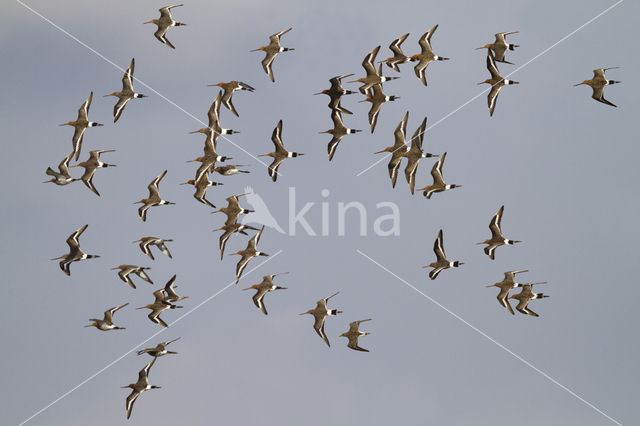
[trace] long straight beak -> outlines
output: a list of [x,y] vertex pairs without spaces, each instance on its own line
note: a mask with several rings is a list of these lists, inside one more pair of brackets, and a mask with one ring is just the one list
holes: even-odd
[[380,150],[382,151],[378,151],[373,154],[376,154],[386,152],[388,151],[384,150]]
[[574,87],[585,84],[584,82],[576,84],[573,85]]

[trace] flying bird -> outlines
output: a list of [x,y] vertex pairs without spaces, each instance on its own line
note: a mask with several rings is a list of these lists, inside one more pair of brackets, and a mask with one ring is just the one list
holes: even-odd
[[351,129],[346,127],[343,122],[342,117],[339,111],[331,111],[331,116],[334,126],[333,128],[319,133],[322,134],[327,133],[333,136],[329,143],[327,148],[328,150],[329,161],[331,161],[334,155],[341,140],[345,135],[350,134],[354,134],[362,131],[361,130]]
[[134,243],[139,243],[139,246],[143,253],[145,253],[151,260],[155,260],[150,248],[151,245],[155,246],[164,254],[170,258],[172,258],[172,256],[165,244],[167,242],[172,242],[172,239],[165,239],[154,237],[148,236],[150,237],[144,237],[140,239],[133,242]]
[[395,55],[379,62],[385,63],[391,68],[400,73],[400,70],[398,64],[406,63],[411,61],[411,58],[404,54],[401,48],[402,43],[404,42],[409,35],[409,33],[407,33],[395,40],[389,45],[389,48]]
[[534,293],[532,290],[532,284],[523,284],[521,292],[519,294],[511,295],[508,299],[517,299],[519,302],[516,308],[520,313],[536,317],[539,317],[539,315],[533,311],[528,308],[528,305],[531,300],[539,299],[549,297],[549,296],[542,293]]
[[497,297],[498,302],[509,312],[514,316],[514,312],[508,300],[509,293],[512,288],[522,287],[522,284],[515,282],[515,274],[521,273],[528,272],[528,270],[515,270],[513,271],[508,271],[504,273],[504,279],[500,282],[495,283],[486,287],[488,288],[493,287],[497,287],[501,289]]
[[490,113],[490,116],[492,116],[496,106],[497,98],[502,87],[506,85],[519,84],[519,82],[503,78],[498,71],[492,51],[488,49],[487,56],[487,68],[491,74],[491,78],[477,84],[491,84],[491,89],[488,95],[487,100]]
[[122,91],[109,94],[103,97],[113,96],[118,98],[118,100],[114,107],[113,113],[114,117],[114,124],[119,119],[128,101],[134,98],[143,98],[147,97],[146,95],[137,93],[133,90],[133,77],[135,64],[135,60],[133,57],[122,79]]
[[175,287],[179,287],[175,283],[176,277],[175,273],[168,281],[165,285],[163,289],[165,294],[164,301],[171,303],[186,299],[189,297],[187,296],[179,296],[175,291]]
[[155,358],[163,356],[167,354],[177,354],[177,352],[167,350],[166,347],[170,344],[180,339],[180,337],[166,342],[159,343],[155,347],[151,348],[147,348],[137,351],[137,355],[147,354]]
[[517,47],[519,47],[519,45],[507,43],[505,39],[505,36],[518,33],[520,31],[513,31],[511,32],[503,32],[495,34],[495,39],[494,43],[488,44],[478,48],[475,50],[486,49],[490,49],[493,53],[495,60],[502,63],[513,64],[504,59],[506,50],[513,51]]
[[126,398],[126,403],[127,419],[129,419],[131,415],[134,403],[141,393],[147,390],[152,389],[157,389],[161,388],[160,386],[150,385],[148,380],[148,376],[150,368],[152,367],[156,360],[155,356],[143,369],[139,371],[138,380],[135,384],[130,384],[121,388],[131,388],[132,390],[131,394]]
[[273,158],[272,162],[268,167],[268,174],[271,178],[273,182],[276,182],[278,173],[278,169],[281,163],[287,158],[292,158],[304,155],[304,153],[290,152],[285,149],[282,139],[282,120],[279,120],[272,133],[272,137],[271,139],[275,147],[275,151],[267,154],[263,154],[258,156],[268,156]]
[[350,326],[348,331],[339,335],[342,337],[348,337],[348,342],[347,347],[358,351],[369,352],[369,350],[363,348],[358,345],[358,337],[365,336],[371,334],[370,332],[363,332],[359,330],[360,323],[371,320],[371,318],[362,320],[355,321],[350,323]]
[[221,100],[223,105],[228,109],[235,115],[239,118],[239,115],[236,110],[232,102],[232,98],[234,91],[241,90],[253,92],[255,89],[249,85],[245,83],[237,81],[231,81],[229,82],[222,82],[214,84],[208,86],[216,86],[221,87],[224,91]]
[[59,172],[54,171],[51,167],[47,167],[46,174],[53,177],[51,179],[43,182],[43,183],[47,183],[51,182],[57,185],[61,186],[66,185],[73,182],[81,179],[76,178],[72,178],[69,171],[69,162],[73,156],[73,151],[68,155],[59,163],[58,168]]
[[296,50],[293,48],[288,48],[280,46],[280,37],[293,29],[291,28],[288,29],[274,34],[269,37],[270,43],[266,46],[262,46],[259,48],[251,50],[250,52],[260,51],[264,51],[266,54],[264,58],[261,63],[265,72],[266,72],[272,82],[275,82],[274,75],[272,69],[272,64],[277,54],[283,52]]
[[431,171],[431,175],[433,179],[433,184],[417,190],[423,191],[423,196],[428,199],[435,193],[442,192],[449,189],[459,188],[463,185],[453,184],[446,184],[443,177],[442,169],[447,153],[445,152],[433,166]]
[[391,158],[388,164],[388,170],[392,185],[393,188],[395,188],[398,172],[402,159],[407,155],[409,148],[406,143],[406,129],[409,116],[409,111],[407,111],[405,115],[394,131],[394,145],[387,147],[380,151],[375,152],[375,154],[389,152],[391,156]]
[[100,154],[110,152],[115,152],[115,150],[95,150],[90,152],[90,156],[88,160],[77,164],[71,167],[83,167],[85,171],[81,178],[81,179],[89,189],[97,195],[100,196],[99,192],[95,187],[92,181],[95,172],[97,168],[113,167],[116,165],[104,163],[100,159]]
[[245,250],[239,251],[232,254],[237,255],[241,255],[241,258],[237,264],[236,269],[236,284],[238,283],[241,277],[243,272],[251,258],[259,256],[269,256],[267,253],[261,252],[257,250],[257,245],[264,229],[264,224],[261,229],[250,239]]
[[83,140],[83,136],[86,129],[91,127],[104,126],[102,124],[88,120],[88,115],[93,95],[92,91],[87,99],[78,110],[78,113],[76,121],[70,121],[59,125],[62,126],[67,125],[75,127],[74,134],[72,138],[73,153],[76,161],[78,160],[81,150]]
[[[208,111],[208,126],[188,133],[190,134],[201,133],[205,134],[207,137],[205,141],[205,145],[210,143],[213,145],[214,149],[217,148],[217,141],[219,136],[240,133],[239,131],[232,129],[226,129],[221,127],[219,118],[220,116],[220,108],[222,101],[222,91],[219,91],[217,96],[212,103]],[[217,160],[221,162],[225,160]],[[231,159],[226,157],[224,158]]]
[[242,290],[250,290],[255,288],[256,292],[252,298],[254,303],[263,313],[263,314],[267,315],[267,311],[263,301],[264,296],[269,292],[281,289],[288,289],[285,287],[278,286],[273,283],[273,278],[279,275],[284,274],[288,274],[288,271],[283,273],[274,274],[263,276],[262,283],[256,284]]
[[116,326],[113,322],[113,314],[117,311],[128,305],[130,303],[127,303],[111,308],[104,312],[104,316],[103,319],[97,319],[93,318],[88,320],[93,323],[85,326],[86,327],[95,327],[100,330],[104,331],[111,330],[123,330],[126,328]]
[[236,222],[230,223],[227,221],[224,226],[216,229],[214,231],[224,230],[225,232],[220,236],[219,241],[220,257],[222,261],[223,257],[224,251],[227,241],[233,233],[240,233],[244,235],[249,235],[244,231],[249,230],[254,230],[258,231],[258,228],[253,227],[249,225],[244,224],[240,224]]
[[507,244],[511,245],[520,242],[519,240],[509,240],[504,237],[501,230],[501,221],[504,209],[504,205],[499,208],[499,209],[490,222],[489,227],[492,235],[491,238],[476,244],[478,245],[485,244],[489,245],[483,249],[485,253],[491,260],[495,260],[495,251],[497,247]]
[[427,82],[425,74],[427,66],[434,60],[438,61],[449,60],[450,58],[441,57],[437,55],[435,55],[432,49],[430,41],[438,26],[436,25],[419,38],[419,45],[421,48],[421,53],[411,56],[411,62],[418,62],[414,68],[415,73],[425,86],[427,86]]
[[374,63],[380,48],[380,46],[376,46],[370,53],[366,55],[362,63],[363,68],[365,69],[366,75],[365,77],[349,82],[350,83],[354,83],[358,82],[363,84],[359,87],[359,91],[364,95],[368,95],[369,89],[375,85],[388,81],[397,79],[400,77],[387,77],[383,76],[381,71],[377,72]]
[[213,186],[219,186],[224,184],[217,182],[212,182],[209,178],[208,173],[205,172],[200,174],[197,180],[192,179],[180,184],[182,185],[189,184],[194,186],[196,190],[193,196],[196,200],[213,208],[217,207],[207,200],[206,197],[207,188]]
[[300,314],[300,315],[309,314],[313,315],[314,319],[314,328],[318,335],[323,339],[326,344],[330,347],[330,343],[325,333],[324,329],[324,325],[326,316],[336,315],[343,312],[336,309],[327,309],[327,304],[328,300],[340,293],[338,291],[332,295],[326,298],[322,299],[317,302],[316,308],[307,311]]
[[249,171],[240,169],[237,167],[246,167],[247,165],[226,164],[228,165],[220,166],[213,168],[213,172],[216,172],[224,176],[230,176],[241,173],[250,173]]
[[159,41],[175,50],[175,48],[173,45],[166,37],[166,33],[169,27],[180,26],[185,26],[186,24],[179,22],[174,21],[171,14],[170,10],[173,8],[183,6],[183,3],[178,5],[169,6],[158,9],[161,15],[159,19],[153,19],[143,23],[146,24],[151,23],[156,25],[157,29],[154,35]]
[[443,232],[441,228],[434,243],[434,252],[437,258],[436,262],[433,262],[422,268],[434,268],[429,273],[430,280],[434,280],[442,270],[447,269],[453,267],[458,267],[464,264],[463,262],[459,261],[454,261],[452,262],[447,259],[445,253],[443,246]]
[[253,210],[245,209],[240,207],[238,197],[245,196],[249,194],[247,193],[230,196],[226,198],[227,206],[219,209],[211,213],[223,212],[227,217],[225,224],[232,224],[236,223],[239,215],[253,212]]
[[620,83],[622,81],[611,80],[607,80],[605,76],[605,71],[612,69],[616,69],[619,67],[610,67],[608,68],[603,68],[594,70],[594,75],[593,79],[589,80],[584,80],[583,82],[573,85],[576,86],[583,85],[587,85],[591,87],[593,91],[592,98],[599,102],[615,107],[617,106],[604,98],[604,86]]
[[[394,101],[400,97],[398,96],[388,96],[383,93],[382,87],[382,83],[373,86],[369,91],[369,95],[363,100],[358,102],[371,102],[371,107],[368,115],[371,133],[373,133],[377,123],[377,119],[381,108],[383,103],[390,101]],[[381,76],[382,73],[382,63],[378,66],[380,67],[379,72]]]
[[414,194],[415,184],[415,178],[419,161],[423,158],[439,157],[436,154],[426,153],[422,150],[423,141],[426,130],[427,117],[425,117],[420,125],[413,134],[410,147],[406,153],[407,162],[404,173],[412,195]]
[[168,201],[161,198],[159,194],[158,186],[160,182],[167,172],[167,170],[165,170],[152,181],[148,186],[149,196],[134,203],[135,204],[143,204],[138,210],[139,215],[142,220],[146,222],[146,215],[147,211],[150,207],[162,205],[172,205],[176,203]]
[[69,247],[69,253],[53,259],[51,260],[58,260],[62,259],[59,263],[60,268],[66,275],[70,276],[70,264],[73,262],[94,258],[99,258],[99,255],[92,255],[84,253],[80,248],[79,243],[79,238],[89,225],[86,224],[69,236],[66,241]]
[[153,284],[153,282],[144,270],[152,269],[149,267],[143,267],[135,265],[120,265],[110,269],[113,270],[119,270],[118,275],[122,281],[126,283],[131,287],[135,289],[136,287],[135,285],[129,276],[132,273],[136,274],[139,277],[151,284]]
[[351,76],[355,74],[344,74],[346,75],[336,76],[329,80],[331,84],[330,88],[314,94],[314,95],[318,95],[323,94],[327,95],[331,98],[328,106],[332,111],[336,111],[342,113],[348,114],[352,114],[352,112],[341,106],[341,96],[346,95],[357,93],[356,92],[349,90],[344,89],[341,83],[344,78]]
[[143,306],[135,309],[149,309],[152,311],[148,314],[148,318],[154,323],[160,325],[164,327],[168,327],[168,324],[159,316],[164,310],[171,309],[182,308],[182,306],[173,305],[173,304],[167,301],[163,289],[160,289],[153,292],[155,299],[154,303]]

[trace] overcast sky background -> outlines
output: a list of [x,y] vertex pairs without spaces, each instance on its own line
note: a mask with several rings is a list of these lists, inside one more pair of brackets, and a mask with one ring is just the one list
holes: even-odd
[[[272,152],[271,131],[282,118],[284,146],[305,156],[284,161],[277,184],[268,178],[265,166],[222,139],[217,149],[252,172],[220,179],[226,185],[209,189],[208,199],[221,208],[226,197],[253,187],[283,228],[288,226],[289,188],[295,187],[297,208],[315,202],[306,218],[318,234],[322,225],[320,202],[328,202],[330,235],[311,237],[298,227],[295,237],[266,228],[258,248],[277,257],[251,260],[244,278],[144,345],[182,337],[170,347],[180,354],[160,358],[150,372],[150,383],[163,388],[146,392],[136,401],[131,421],[126,421],[124,388],[150,359],[131,353],[27,423],[31,425],[210,424],[241,425],[276,424],[609,425],[611,421],[361,255],[358,249],[624,425],[637,422],[640,347],[636,333],[639,200],[637,194],[639,147],[631,129],[640,113],[637,106],[639,61],[633,36],[640,10],[637,2],[625,1],[510,77],[522,84],[502,88],[493,118],[489,117],[485,93],[426,133],[424,150],[447,155],[444,179],[464,186],[426,199],[419,193],[411,197],[402,173],[392,190],[384,161],[359,177],[355,175],[380,158],[372,153],[393,144],[393,130],[408,109],[410,135],[427,115],[429,126],[489,87],[475,85],[488,77],[485,52],[473,49],[492,41],[495,32],[520,30],[508,40],[521,46],[506,57],[516,65],[498,64],[505,76],[610,6],[613,1],[365,2],[214,2],[192,0],[172,11],[175,20],[189,24],[167,32],[175,51],[154,39],[155,26],[141,24],[158,16],[158,2],[30,0],[27,4],[124,69],[135,56],[135,76],[202,121],[218,89],[205,85],[239,79],[257,90],[233,95],[239,118],[222,108],[222,126],[242,131],[228,138],[254,155]],[[192,198],[193,188],[178,184],[192,178],[197,166],[186,161],[201,155],[204,136],[187,134],[203,125],[137,81],[133,87],[150,98],[132,100],[115,126],[111,117],[115,99],[101,96],[121,89],[122,72],[16,2],[6,2],[0,19],[2,159],[2,252],[4,304],[0,317],[1,424],[18,424],[161,329],[135,308],[153,302],[152,294],[175,273],[184,308],[161,314],[169,323],[234,281],[237,257],[227,255],[244,248],[248,237],[233,235],[220,262],[216,229],[225,219]],[[409,31],[403,47],[408,56],[419,51],[416,39],[435,24],[441,25],[431,40],[435,53],[452,59],[428,66],[428,87],[422,86],[407,63],[399,75],[385,66],[384,73],[401,79],[384,84],[385,93],[402,97],[383,106],[375,133],[371,136],[360,94],[343,98],[346,125],[365,132],[344,137],[331,164],[325,152],[330,136],[316,133],[332,127],[327,97],[311,95],[330,86],[327,79],[340,74],[365,75],[360,63],[369,50],[382,44],[379,60],[389,56],[388,43]],[[64,187],[41,183],[71,149],[72,128],[57,125],[72,120],[91,91],[95,92],[89,118],[106,125],[86,131],[81,161],[94,149],[117,149],[101,158],[118,167],[98,170],[93,180],[102,197],[95,196],[80,181]],[[540,317],[508,314],[496,301],[497,289],[484,288],[513,269],[530,269],[519,280],[550,282],[539,288],[552,297],[529,305]],[[85,223],[90,225],[80,239],[82,250],[102,257],[73,264],[68,278],[51,259],[67,252],[66,237]],[[490,237],[488,221],[504,203],[504,236],[524,242],[499,249],[491,262],[476,243]],[[297,50],[278,55],[273,65],[276,83],[270,83],[260,64],[263,54],[248,51],[268,43],[268,35],[291,27],[281,44]],[[269,316],[264,316],[241,289],[259,282],[263,275],[290,271],[275,282],[289,288],[265,296]],[[297,316],[337,290],[329,306],[345,312],[326,321],[329,349],[313,331],[311,316]],[[611,66],[606,77],[624,82],[604,90],[617,109],[593,101],[590,88],[571,86],[592,76],[592,69]],[[434,261],[433,241],[442,227],[447,257],[466,263],[430,281],[422,266]],[[177,205],[151,208],[144,224],[132,203],[146,196],[148,182],[167,168],[159,193]],[[373,221],[389,209],[376,209],[376,203],[392,201],[400,207],[400,236],[373,236]],[[367,237],[359,236],[357,216],[350,211],[346,236],[337,236],[338,202],[360,201],[367,209]],[[139,288],[132,290],[109,269],[122,263],[149,266],[153,286],[133,277]],[[169,238],[173,260],[158,253],[152,262],[131,242],[148,235]],[[82,327],[107,308],[129,302],[114,318],[126,330],[105,332]],[[371,353],[352,352],[340,336],[354,320],[372,317],[361,329],[372,333],[359,341]],[[419,165],[416,187],[430,184],[431,159]]]

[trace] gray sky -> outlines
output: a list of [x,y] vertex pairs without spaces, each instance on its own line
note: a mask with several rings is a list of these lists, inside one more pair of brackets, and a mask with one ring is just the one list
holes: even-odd
[[[330,236],[310,237],[299,228],[295,238],[266,228],[259,247],[274,257],[251,260],[244,278],[142,346],[182,336],[171,348],[181,354],[160,358],[151,371],[150,382],[163,388],[144,393],[136,402],[131,421],[125,419],[126,386],[149,359],[130,354],[28,422],[29,425],[208,424],[282,424],[608,425],[612,422],[402,282],[408,282],[623,425],[637,421],[639,345],[632,332],[639,289],[634,281],[640,204],[636,194],[638,148],[630,130],[639,113],[635,100],[639,63],[632,38],[640,8],[636,2],[625,1],[510,77],[522,83],[502,89],[493,119],[489,118],[485,93],[425,133],[425,151],[447,153],[445,180],[465,186],[425,199],[418,193],[412,197],[401,174],[395,189],[390,187],[385,160],[359,177],[355,175],[381,157],[372,154],[393,142],[393,130],[408,109],[410,135],[426,114],[430,126],[489,87],[475,85],[488,77],[484,52],[473,49],[492,41],[495,32],[520,30],[509,40],[521,46],[507,57],[516,65],[498,64],[505,76],[612,5],[614,1],[425,2],[224,2],[191,1],[173,11],[174,18],[189,25],[168,31],[174,51],[153,38],[155,27],[141,23],[158,16],[157,2],[84,2],[31,0],[27,4],[124,69],[135,56],[135,76],[202,121],[218,90],[205,85],[239,79],[257,90],[233,96],[239,119],[223,108],[221,125],[242,131],[228,138],[254,155],[272,151],[271,132],[280,118],[286,147],[307,155],[284,162],[277,184],[270,181],[263,165],[222,139],[218,151],[250,166],[251,174],[223,178],[224,187],[210,188],[208,198],[217,205],[251,185],[281,225],[287,225],[289,188],[295,186],[297,207],[315,201],[306,219],[319,232],[322,201],[329,205]],[[112,124],[113,99],[101,96],[121,89],[122,72],[18,3],[7,2],[0,20],[2,76],[3,181],[2,257],[5,304],[0,316],[1,424],[18,424],[160,330],[137,307],[153,302],[152,293],[176,273],[184,308],[161,315],[170,323],[234,281],[236,256],[219,261],[217,229],[224,221],[192,198],[193,188],[178,184],[192,178],[196,167],[186,161],[201,155],[203,136],[187,134],[203,125],[138,82],[133,87],[150,98],[130,101],[118,123]],[[389,56],[388,43],[409,31],[404,53],[418,53],[417,38],[434,25],[440,25],[432,40],[435,53],[452,59],[428,66],[428,87],[422,86],[407,63],[398,74],[385,67],[385,74],[402,77],[383,86],[386,94],[402,98],[383,106],[375,133],[371,136],[361,95],[345,97],[342,104],[355,113],[344,117],[345,125],[366,131],[344,138],[331,164],[326,159],[328,136],[316,133],[332,127],[326,97],[315,96],[335,74],[362,73],[361,58],[380,43],[379,60]],[[102,158],[118,167],[98,170],[93,181],[103,196],[98,198],[79,182],[63,187],[40,183],[71,149],[72,128],[57,125],[73,119],[91,90],[95,94],[89,117],[106,125],[86,131],[81,160],[93,149],[117,149]],[[496,290],[484,288],[512,269],[530,269],[520,280],[550,282],[542,289],[552,297],[530,304],[541,317],[511,316],[495,302]],[[69,278],[50,259],[66,252],[67,235],[86,223],[90,225],[80,239],[83,250],[103,257],[74,264]],[[474,244],[489,237],[488,222],[502,203],[504,235],[524,243],[499,249],[493,262]],[[259,282],[264,274],[291,271],[275,281],[289,289],[267,295],[268,317],[260,314],[243,288]],[[268,42],[269,35],[290,27],[281,44],[297,50],[279,55],[273,65],[276,83],[271,83],[259,64],[263,54],[248,52]],[[379,238],[371,233],[378,203],[388,201],[400,207],[400,236]],[[606,89],[605,95],[618,109],[592,101],[590,88],[571,86],[592,76],[593,68],[621,66],[606,75],[623,83]],[[337,290],[329,305],[345,312],[325,323],[331,349],[314,333],[310,316],[297,316]],[[160,194],[177,205],[150,209],[146,224],[139,219],[133,202],[147,195],[146,184],[167,168]],[[423,266],[433,261],[432,242],[442,227],[447,256],[466,263],[430,281]],[[367,207],[369,236],[360,237],[355,213],[347,218],[347,236],[337,236],[337,204],[357,200]],[[122,263],[150,266],[154,287],[141,281],[134,291],[108,269]],[[173,261],[160,254],[152,262],[131,241],[149,235],[172,239]],[[114,316],[125,331],[102,332],[84,327],[87,319],[125,301],[131,304]],[[361,329],[373,332],[359,341],[371,353],[352,352],[340,336],[352,321],[370,317]],[[417,188],[430,184],[431,159],[419,163]],[[247,237],[232,236],[226,254],[243,249]],[[355,250],[361,251],[401,278],[389,274]]]

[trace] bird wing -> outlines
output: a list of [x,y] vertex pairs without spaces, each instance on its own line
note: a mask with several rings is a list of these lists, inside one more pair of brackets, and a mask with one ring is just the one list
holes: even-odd
[[154,34],[154,35],[159,41],[168,46],[174,49],[175,49],[175,46],[167,39],[165,35],[168,29],[168,26],[158,26],[158,28]]
[[489,71],[493,79],[503,79],[503,78],[500,74],[496,65],[494,56],[490,48],[487,52],[487,68]]
[[504,209],[504,205],[499,208],[499,209],[492,219],[489,225],[489,229],[491,230],[493,238],[504,238],[501,231],[501,221]]
[[508,299],[510,287],[504,286],[506,287],[502,287],[498,295],[497,294],[497,299],[501,305],[507,309],[513,316],[514,312],[512,308]]
[[349,336],[349,341],[347,345],[350,348],[354,350],[366,352],[370,351],[359,346],[358,345],[358,340],[359,336],[355,335],[351,336]]
[[260,289],[253,295],[252,299],[255,305],[266,315],[267,315],[267,311],[263,301],[263,299],[267,291],[265,290]]
[[171,259],[172,257],[172,256],[169,250],[164,243],[164,242],[160,241],[162,242],[156,244],[156,245],[161,251],[164,254]]
[[403,157],[401,156],[396,156],[395,158],[393,155],[388,164],[388,170],[390,178],[392,183],[392,186],[394,189],[396,182],[399,168]]
[[177,296],[173,288],[177,275],[175,273],[165,285],[164,290],[169,296]]
[[279,42],[280,37],[288,32],[292,30],[292,26],[291,28],[284,30],[270,36],[270,40],[273,41],[274,39]]
[[366,72],[367,76],[373,75],[377,75],[377,72],[375,68],[374,62],[380,48],[380,46],[375,47],[370,53],[366,55],[362,63],[362,65]]
[[148,282],[151,284],[153,284],[152,280],[150,278],[144,270],[145,269],[139,268],[138,270],[134,271],[139,277]]
[[275,183],[276,179],[277,181],[278,169],[280,165],[286,158],[287,157],[274,157],[274,158],[272,162],[268,167],[268,174],[272,179]]
[[502,88],[504,84],[502,81],[493,85],[489,94],[488,93],[487,101],[490,113],[490,116],[492,116],[496,105],[498,96],[501,88]]
[[81,151],[83,139],[83,136],[86,129],[85,127],[75,127],[74,134],[72,138],[73,154],[74,152],[76,161],[78,160]]
[[252,257],[253,256],[242,255],[242,257],[238,263],[236,267],[236,281],[237,283],[242,275],[242,274],[248,263]]
[[446,260],[446,256],[445,253],[443,246],[443,233],[442,228],[439,232],[434,244],[433,250],[436,255],[438,260]]
[[[73,156],[73,152],[72,152],[63,159],[58,166],[59,172],[67,178],[71,178],[68,166],[69,162]],[[48,171],[47,172],[47,174],[51,174]]]
[[342,138],[342,136],[334,136],[328,144],[328,151],[329,161],[331,161],[340,142]]
[[282,132],[282,124],[284,123],[280,119],[273,131],[271,139],[274,144],[276,152],[277,153],[285,153],[289,152],[285,149],[281,136]]
[[114,106],[113,114],[114,116],[114,124],[119,119],[126,105],[131,98],[129,97],[119,97],[118,101],[117,102]]
[[398,149],[403,146],[406,146],[406,129],[409,116],[409,111],[407,111],[405,115],[394,131],[394,136],[395,140],[394,145],[394,151]]
[[414,193],[415,185],[415,177],[417,170],[419,158],[408,158],[408,162],[405,168],[405,176],[410,188],[412,194]]
[[104,312],[104,321],[112,324],[113,322],[112,318],[114,313],[119,310],[128,305],[130,303],[125,303],[125,304],[114,307]]
[[604,98],[604,86],[600,87],[592,87],[593,92],[592,97],[592,98],[599,102],[615,107],[617,106]]
[[82,104],[78,110],[78,120],[83,119],[87,121],[88,121],[88,115],[91,103],[92,102],[93,92],[90,92],[90,94],[86,101]]
[[313,326],[319,336],[324,340],[326,344],[330,347],[330,343],[325,333],[324,328],[324,323],[326,316],[321,314],[314,314],[314,326]]
[[[371,105],[368,115],[371,130],[372,134],[377,124],[377,119],[382,105],[385,101],[376,101],[374,100]],[[376,85],[374,86],[374,92],[375,90]]]
[[92,179],[96,170],[96,166],[85,166],[85,171],[81,178],[81,179],[89,189],[97,195],[100,196],[99,192],[97,190],[92,182]]
[[272,82],[275,82],[274,73],[273,75],[272,67],[272,63],[274,60],[277,54],[277,52],[267,52],[265,57],[262,61],[261,63],[265,72],[267,73]]
[[438,24],[433,27],[419,39],[419,44],[423,51],[423,52],[426,51],[430,52],[432,51],[430,43],[430,40],[432,36],[435,32],[438,27]]
[[168,326],[164,320],[159,317],[161,316],[159,316],[164,310],[168,309],[168,306],[164,305],[167,307],[159,307],[155,309],[150,313],[149,312],[148,317],[151,321],[164,327],[168,327]]
[[153,255],[150,250],[149,245],[151,242],[151,240],[144,240],[139,243],[139,245],[140,249],[149,257],[153,260],[155,260]]
[[126,403],[127,419],[129,419],[131,415],[134,403],[140,394],[141,392],[135,389],[131,391],[131,393],[126,399]]
[[135,64],[135,60],[133,57],[130,65],[125,72],[122,79],[123,91],[133,91],[133,77]]
[[66,241],[66,243],[69,245],[71,252],[79,247],[79,243],[78,239],[86,229],[88,226],[88,224],[86,224],[70,235]]
[[437,267],[433,269],[429,272],[429,276],[431,280],[435,280],[439,274],[442,270],[447,269],[447,267],[441,266],[442,267]]
[[434,182],[434,186],[444,186],[445,184],[442,173],[442,168],[446,155],[446,151],[437,161],[432,168],[431,173]]
[[420,60],[420,62],[414,67],[414,71],[415,73],[424,85],[426,86],[429,84],[427,84],[425,72],[427,67],[431,61],[432,60]]
[[389,46],[390,50],[395,54],[399,56],[404,56],[404,54],[401,48],[401,45],[406,39],[409,35],[409,33],[407,33],[393,41]]
[[126,283],[131,287],[135,289],[136,287],[129,276],[129,275],[135,267],[130,266],[124,269],[123,269],[118,272],[118,276]]
[[168,170],[165,170],[152,181],[148,186],[149,194],[149,198],[159,197],[159,191],[158,186],[160,182],[166,174]]

